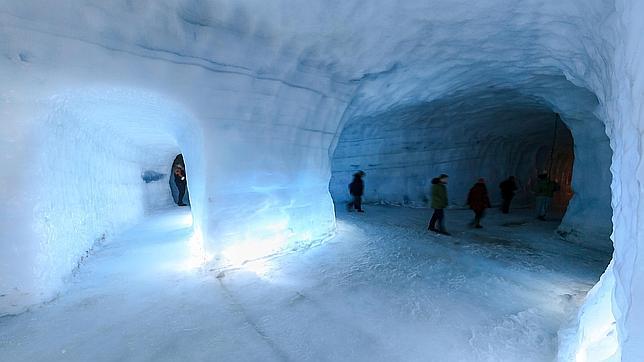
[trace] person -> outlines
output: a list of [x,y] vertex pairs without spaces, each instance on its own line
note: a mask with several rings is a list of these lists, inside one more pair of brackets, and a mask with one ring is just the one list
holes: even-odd
[[187,184],[186,176],[185,172],[181,166],[182,165],[176,165],[174,172],[174,180],[178,190],[177,206],[188,206],[182,201],[185,195]]
[[546,221],[546,215],[549,211],[553,196],[554,192],[559,191],[559,185],[555,182],[550,180],[546,173],[543,173],[538,176],[538,179],[534,187],[534,192],[536,196],[536,201],[537,217],[539,220]]
[[501,190],[502,202],[502,208],[501,206],[502,213],[507,214],[509,213],[511,202],[515,195],[515,191],[518,189],[516,184],[516,180],[514,176],[510,176],[509,178],[501,182],[499,186]]
[[[446,235],[450,235],[445,228],[444,211],[448,204],[448,198],[446,185],[448,182],[448,174],[442,174],[438,177],[432,179],[431,198],[431,207],[435,210],[429,223],[428,230],[440,233]],[[438,222],[438,229],[435,227]]]
[[348,205],[349,212],[354,208],[359,212],[365,212],[362,208],[362,198],[364,191],[364,182],[362,178],[366,175],[363,171],[359,171],[353,175],[353,181],[349,185],[349,192],[352,197],[352,201]]
[[475,184],[469,191],[468,196],[467,203],[474,213],[474,220],[471,225],[476,228],[482,228],[480,222],[484,215],[485,209],[491,207],[487,189],[484,178],[480,178]]

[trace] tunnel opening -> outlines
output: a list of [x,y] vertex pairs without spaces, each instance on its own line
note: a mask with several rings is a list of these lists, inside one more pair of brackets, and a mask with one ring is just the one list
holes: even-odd
[[[572,185],[572,174],[574,163],[574,142],[570,131],[557,114],[553,127],[553,131],[552,144],[551,148],[546,147],[542,147],[537,151],[535,163],[538,173],[547,174],[551,180],[557,184],[557,190],[553,195],[551,207],[553,214],[562,219],[566,212],[569,203],[573,196],[574,192]],[[537,184],[538,176],[530,180],[530,184]]]
[[[486,179],[494,206],[500,205],[499,184],[509,176],[517,177],[518,189],[514,203],[515,207],[528,207],[534,204],[533,187],[539,174],[548,173],[569,192],[573,163],[572,134],[554,111],[545,107],[533,109],[517,102],[498,109],[487,106],[467,106],[465,98],[472,99],[472,94],[457,100],[433,102],[429,104],[396,109],[374,117],[366,117],[348,124],[342,133],[333,157],[331,190],[334,200],[345,201],[348,196],[345,185],[352,174],[363,169],[368,176],[365,199],[369,203],[422,207],[429,207],[431,179],[442,173],[450,174],[450,204],[454,207],[463,206],[469,189],[480,177]],[[563,208],[568,200],[564,196],[556,204]]]
[[20,312],[32,304],[48,299],[62,288],[70,275],[81,267],[96,247],[154,215],[165,212],[175,205],[168,185],[171,173],[167,169],[178,154],[186,155],[185,162],[189,167],[192,206],[181,213],[174,213],[172,223],[191,230],[193,237],[185,241],[185,249],[190,255],[190,265],[201,265],[204,261],[204,249],[200,226],[202,204],[195,206],[195,195],[202,195],[203,171],[199,128],[193,124],[194,120],[175,103],[157,96],[136,90],[95,88],[78,91],[63,91],[43,102],[33,121],[37,126],[30,133],[34,149],[42,149],[29,164],[28,170],[34,176],[22,186],[34,195],[33,204],[25,208],[35,210],[28,224],[33,232],[15,247],[17,258],[8,265],[12,269],[11,277],[3,281],[2,290],[6,296],[0,305],[0,314]]
[[557,228],[561,238],[608,251],[613,249],[609,237],[612,229],[610,158],[612,154],[602,123],[593,113],[597,101],[594,95],[567,82],[569,98],[552,102],[539,95],[532,95],[521,89],[501,89],[493,86],[453,92],[431,101],[407,105],[396,105],[380,112],[348,114],[330,157],[332,174],[328,189],[336,205],[349,203],[350,197],[347,186],[355,172],[362,169],[367,174],[364,203],[426,208],[430,206],[432,179],[443,172],[450,175],[448,190],[450,208],[465,208],[468,190],[480,177],[486,180],[493,210],[501,204],[500,183],[510,176],[516,176],[518,188],[511,207],[528,210],[535,207],[535,188],[539,174],[545,174],[558,185],[551,199],[550,218],[560,221]]
[[574,142],[570,130],[560,118],[559,114],[555,114],[552,129],[553,133],[550,146],[546,145],[539,146],[535,153],[534,167],[531,173],[527,178],[527,186],[528,196],[532,196],[530,202],[531,207],[536,205],[534,191],[539,181],[539,175],[545,175],[556,184],[551,203],[550,205],[551,215],[557,219],[562,220],[566,212],[568,205],[574,194],[572,186],[572,180],[575,156],[574,151]]
[[554,111],[547,109],[508,108],[495,111],[482,121],[463,120],[462,125],[435,115],[449,113],[443,107],[452,105],[434,105],[426,109],[398,110],[382,115],[378,121],[370,117],[347,126],[341,136],[332,161],[332,176],[330,188],[334,201],[342,204],[351,201],[347,186],[355,172],[363,170],[367,175],[365,199],[366,203],[415,207],[430,207],[432,179],[442,173],[450,174],[450,208],[464,207],[469,188],[480,178],[485,178],[493,207],[498,209],[502,202],[499,185],[510,176],[516,177],[517,189],[511,208],[533,208],[535,204],[535,188],[540,174],[547,174],[549,179],[557,183],[557,190],[553,195],[550,216],[561,220],[573,195],[572,182],[574,159],[574,144],[570,130]]
[[[348,112],[335,146],[330,152],[331,166],[330,192],[335,205],[339,225],[354,224],[363,229],[395,227],[379,232],[388,240],[397,240],[396,234],[407,235],[400,251],[412,244],[413,239],[432,240],[434,233],[426,230],[431,213],[431,179],[443,173],[449,174],[448,192],[450,205],[446,208],[447,228],[453,235],[439,240],[436,244],[457,250],[456,255],[467,254],[474,250],[477,258],[482,255],[503,265],[498,275],[505,275],[504,267],[512,278],[523,273],[521,265],[532,264],[544,285],[568,279],[551,290],[568,290],[567,310],[552,315],[553,324],[563,328],[581,306],[586,295],[608,266],[612,256],[610,169],[612,153],[603,123],[594,113],[597,102],[593,94],[568,84],[535,96],[524,89],[500,89],[492,85],[483,89],[452,92],[431,101],[408,104],[395,104],[377,112],[358,101],[354,109]],[[468,191],[479,177],[486,180],[493,207],[489,209],[481,231],[470,226],[472,215],[466,205]],[[547,173],[560,187],[552,198],[551,212],[545,222],[537,220],[535,188],[539,174]],[[365,216],[344,213],[344,205],[351,200],[347,185],[358,170],[366,172],[364,200],[367,205]],[[501,202],[499,184],[509,176],[516,176],[518,189],[509,215],[502,214],[497,207]],[[547,303],[538,301],[559,298],[544,287],[524,300],[525,306],[548,310]],[[503,303],[518,304],[523,296],[502,285]],[[567,255],[552,265],[548,260],[554,252]],[[442,287],[445,294],[453,295],[452,287],[447,283]],[[518,264],[504,264],[511,259]],[[475,266],[479,261],[467,260]]]

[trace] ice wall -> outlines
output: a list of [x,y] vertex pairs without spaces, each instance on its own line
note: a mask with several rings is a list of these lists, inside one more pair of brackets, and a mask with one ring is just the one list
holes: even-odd
[[615,124],[611,134],[616,155],[613,160],[613,170],[616,180],[613,184],[615,216],[614,221],[616,225],[614,235],[616,247],[615,260],[615,268],[618,289],[615,296],[618,308],[617,321],[618,329],[623,328],[619,334],[622,353],[626,361],[644,360],[644,330],[642,326],[644,319],[644,278],[644,266],[639,262],[642,251],[640,247],[644,238],[644,224],[637,222],[644,213],[644,207],[642,201],[642,184],[644,177],[642,166],[642,155],[644,151],[641,140],[642,130],[644,126],[644,107],[642,103],[644,96],[644,39],[641,35],[644,31],[644,22],[641,16],[644,12],[644,4],[640,1],[620,1],[618,7],[622,14],[626,35],[622,40],[624,47],[617,60],[617,70],[613,80],[613,89],[617,90],[627,98],[611,98],[611,110],[615,118]]
[[641,200],[642,191],[641,184],[644,177],[642,171],[642,148],[641,137],[644,120],[644,110],[641,100],[644,95],[644,40],[641,35],[644,31],[644,23],[641,16],[644,12],[644,3],[637,1],[616,1],[615,8],[617,22],[604,28],[603,38],[615,45],[615,52],[605,70],[604,76],[593,85],[603,106],[601,112],[606,123],[613,153],[611,170],[613,174],[612,193],[613,220],[614,228],[612,236],[615,248],[613,262],[588,298],[580,313],[575,336],[562,345],[562,359],[579,361],[606,360],[639,361],[644,359],[644,330],[642,326],[644,311],[641,306],[644,301],[644,269],[639,261],[644,228],[638,220],[644,213]]

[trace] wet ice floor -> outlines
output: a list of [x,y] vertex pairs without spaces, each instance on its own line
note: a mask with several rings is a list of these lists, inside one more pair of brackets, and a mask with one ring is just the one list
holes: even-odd
[[536,222],[527,210],[507,216],[494,211],[484,220],[485,230],[468,229],[469,211],[447,211],[447,224],[454,236],[438,236],[425,231],[430,210],[370,206],[365,214],[338,212],[338,235],[319,246],[247,264],[244,268],[225,272],[190,270],[190,254],[185,241],[190,237],[189,216],[184,209],[159,214],[100,248],[70,281],[67,290],[56,300],[18,316],[0,318],[0,355],[3,361],[428,361],[552,361],[556,356],[558,328],[573,316],[582,298],[597,280],[610,259],[610,254],[583,248],[556,238],[553,232],[557,222]]

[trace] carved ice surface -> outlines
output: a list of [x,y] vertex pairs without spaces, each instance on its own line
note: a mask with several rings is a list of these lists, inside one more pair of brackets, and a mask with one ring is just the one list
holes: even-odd
[[[344,202],[349,175],[358,167],[367,170],[367,200],[423,207],[428,179],[443,171],[451,175],[453,203],[462,203],[466,187],[477,177],[488,177],[493,185],[511,172],[524,179],[533,169],[534,147],[548,146],[554,113],[558,113],[573,137],[575,156],[572,184],[575,193],[559,231],[573,241],[593,247],[611,247],[595,243],[613,231],[614,261],[580,313],[579,326],[571,325],[561,343],[569,358],[591,358],[591,352],[602,348],[616,359],[644,360],[644,267],[640,266],[642,171],[641,164],[644,85],[643,2],[636,0],[457,1],[435,0],[394,2],[389,0],[308,2],[243,0],[232,2],[203,0],[115,1],[89,0],[0,0],[0,152],[5,170],[0,178],[4,193],[0,216],[0,313],[14,313],[55,296],[65,286],[63,282],[97,241],[113,236],[160,207],[173,205],[166,181],[146,184],[140,174],[147,170],[166,174],[174,157],[181,152],[185,157],[195,235],[190,245],[200,261],[234,266],[248,259],[317,243],[335,233],[333,201]],[[601,321],[604,337],[587,331]],[[601,314],[590,306],[602,304]]]

